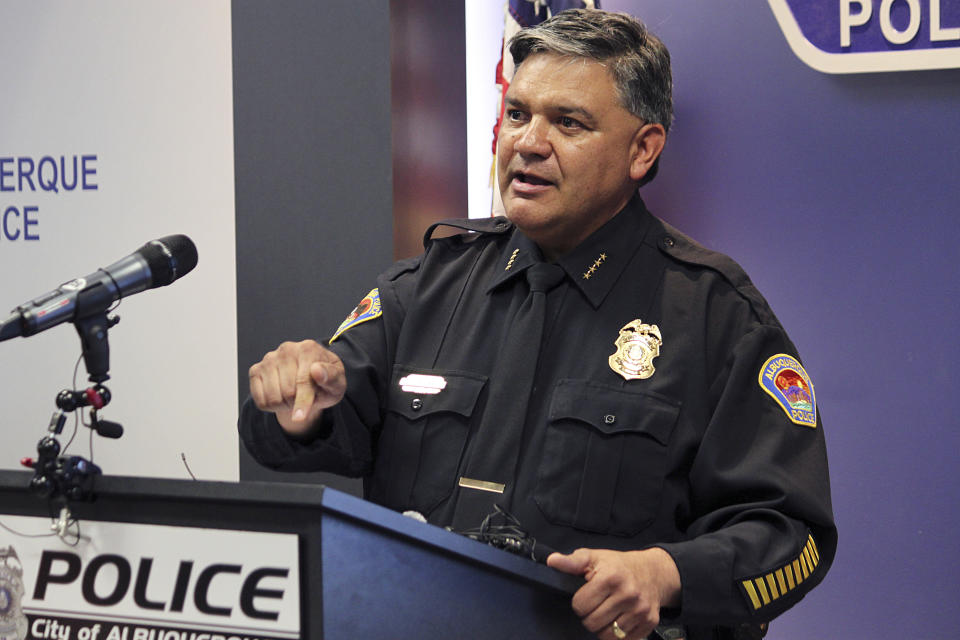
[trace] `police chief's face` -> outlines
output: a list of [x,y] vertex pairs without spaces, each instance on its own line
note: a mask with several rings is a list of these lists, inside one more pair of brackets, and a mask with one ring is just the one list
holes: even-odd
[[658,125],[647,125],[620,105],[612,75],[603,64],[592,60],[539,53],[529,57],[520,65],[505,97],[505,114],[498,141],[498,178],[507,217],[543,249],[548,258],[554,258],[574,248],[621,209],[634,193],[637,181],[645,174],[663,146],[663,128]]

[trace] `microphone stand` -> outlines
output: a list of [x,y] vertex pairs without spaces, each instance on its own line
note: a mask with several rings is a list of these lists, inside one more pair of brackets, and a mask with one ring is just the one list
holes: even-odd
[[72,520],[69,507],[69,501],[88,500],[94,499],[93,487],[95,477],[102,474],[100,467],[80,456],[62,456],[57,436],[62,432],[67,414],[87,406],[91,407],[89,427],[103,437],[120,438],[124,428],[118,423],[100,419],[97,413],[111,401],[112,393],[103,383],[109,379],[109,353],[108,330],[119,322],[119,317],[108,314],[105,307],[93,300],[95,311],[75,320],[74,325],[81,339],[82,353],[89,380],[94,385],[82,391],[65,389],[59,392],[55,400],[57,409],[53,414],[47,429],[48,433],[37,444],[38,460],[25,458],[20,462],[35,472],[29,488],[41,498],[49,499],[55,509],[59,506],[59,518],[51,527],[63,538]]

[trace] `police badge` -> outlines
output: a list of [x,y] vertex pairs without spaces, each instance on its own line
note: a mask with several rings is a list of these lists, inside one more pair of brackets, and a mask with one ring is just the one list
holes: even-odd
[[612,370],[628,380],[650,378],[654,373],[653,359],[659,356],[662,339],[658,326],[645,324],[639,319],[635,319],[621,328],[615,344],[618,350],[607,359]]
[[[0,549],[0,640],[23,640],[27,637],[28,625],[28,620],[21,607],[24,590],[22,579],[22,566],[12,546],[5,549]],[[16,561],[16,565],[12,564],[11,560]]]

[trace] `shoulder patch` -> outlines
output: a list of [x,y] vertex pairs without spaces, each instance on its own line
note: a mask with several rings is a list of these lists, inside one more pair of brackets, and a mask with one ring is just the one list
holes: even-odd
[[810,378],[796,358],[787,354],[777,354],[767,359],[761,368],[758,379],[761,388],[774,399],[784,411],[789,419],[796,424],[816,428],[817,422],[817,413],[814,388]]
[[378,288],[373,288],[361,301],[340,325],[327,344],[332,344],[340,335],[348,329],[359,324],[376,318],[382,315],[381,303]]

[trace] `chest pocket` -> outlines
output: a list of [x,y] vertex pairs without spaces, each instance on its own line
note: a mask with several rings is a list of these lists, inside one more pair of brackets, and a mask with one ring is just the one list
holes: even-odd
[[387,505],[399,510],[414,509],[426,515],[451,494],[456,483],[456,474],[480,393],[488,378],[484,376],[461,372],[417,369],[395,365],[387,405],[387,411],[377,459],[384,467],[378,469],[375,478],[376,493],[383,497]]
[[582,380],[561,380],[554,389],[538,473],[535,500],[547,519],[554,523],[596,533],[632,536],[651,524],[658,511],[666,463],[667,445],[679,415],[680,404],[658,395],[622,389]]

